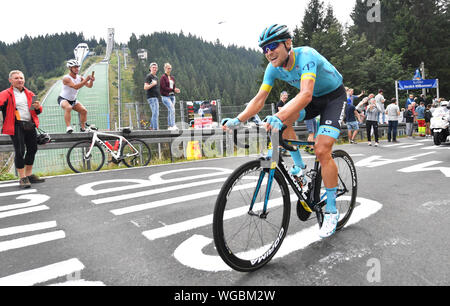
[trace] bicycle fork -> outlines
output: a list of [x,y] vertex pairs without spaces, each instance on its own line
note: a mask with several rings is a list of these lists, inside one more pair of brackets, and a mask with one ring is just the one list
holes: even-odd
[[270,169],[264,198],[264,204],[262,213],[259,215],[253,212],[254,205],[255,203],[263,182],[266,175],[266,172],[264,168],[261,172],[253,195],[252,200],[250,207],[249,214],[253,216],[258,216],[262,219],[266,219],[268,214],[267,210],[268,206],[268,202],[270,197],[270,193],[272,188],[273,181],[276,169],[276,163],[274,163]]

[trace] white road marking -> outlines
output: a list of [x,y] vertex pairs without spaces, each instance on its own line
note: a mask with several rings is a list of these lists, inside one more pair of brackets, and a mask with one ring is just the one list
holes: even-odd
[[[205,178],[222,175],[226,174],[230,174],[234,171],[229,169],[224,168],[202,167],[197,167],[199,168],[180,169],[162,172],[154,174],[149,176],[149,180],[154,184],[166,184],[179,182],[183,182],[189,180],[195,180]],[[163,176],[176,173],[186,173],[189,171],[198,171],[200,170],[206,170],[215,171],[212,173],[204,174],[192,176],[185,176],[166,180],[162,178]]]
[[205,181],[201,181],[187,184],[171,186],[162,188],[133,193],[110,197],[93,200],[92,201],[95,205],[109,203],[120,201],[124,201],[130,199],[148,196],[161,193],[164,193],[177,190],[195,187],[202,186],[206,184],[211,184],[218,183],[226,181],[227,178],[221,178]]
[[[212,224],[213,219],[213,215],[211,214],[206,216],[205,216],[170,225],[165,226],[151,230],[145,231],[142,233],[146,238],[150,240],[154,240],[174,235],[183,232]],[[246,214],[249,210],[248,206],[241,207],[226,211],[224,216],[224,220],[230,219]],[[280,206],[283,204],[282,198],[269,200],[268,206],[270,208],[268,209]],[[261,203],[257,203],[254,205],[261,205]],[[293,193],[291,197],[295,196]]]
[[39,268],[35,269],[0,278],[0,286],[30,286],[41,283],[46,282],[53,279],[71,274],[78,272],[84,269],[85,267],[78,259],[74,258],[69,260],[57,263]]
[[401,149],[411,148],[416,147],[423,146],[423,144],[410,144],[412,145],[407,145],[399,147]]
[[[220,189],[216,189],[210,191],[202,192],[194,194],[161,200],[142,204],[135,205],[119,209],[111,210],[114,215],[122,215],[155,208],[189,201],[218,195],[220,193]],[[245,184],[237,187],[233,190],[241,190],[251,188],[256,186],[256,181],[255,183]]]
[[35,231],[52,228],[56,227],[57,225],[56,221],[51,221],[49,222],[35,223],[33,224],[18,226],[0,229],[0,237],[5,236],[28,232]]
[[[89,196],[103,194],[113,192],[122,191],[153,186],[172,183],[189,181],[218,176],[231,173],[231,170],[222,168],[201,167],[197,168],[181,169],[162,172],[149,176],[149,180],[131,179],[126,179],[108,180],[90,183],[82,185],[76,188],[75,191],[82,196]],[[178,177],[174,179],[165,180],[161,177],[165,175],[181,172],[186,173],[190,171],[198,171],[200,170],[206,170],[215,171],[212,173],[189,176]],[[119,183],[134,183],[131,185],[121,186],[96,190],[93,189],[94,187],[106,184],[116,184]]]
[[9,204],[2,206],[0,206],[0,211],[4,211],[23,208],[39,205],[44,203],[50,199],[50,197],[46,195],[34,194],[28,194],[26,195],[22,195],[16,198],[18,200],[30,200],[26,203],[16,204]]
[[[199,235],[195,235],[182,243],[174,252],[174,257],[182,264],[191,268],[199,270],[212,272],[227,271],[231,271],[231,268],[223,262],[220,256],[212,255],[206,255],[201,250],[214,241],[210,238]],[[280,249],[274,258],[280,258],[299,250],[303,249],[313,243],[322,240],[318,235],[318,226],[314,225],[295,234],[286,237]],[[375,201],[362,198],[357,198],[357,202],[361,204],[355,208],[351,217],[346,226],[347,227],[371,216],[379,211],[383,205]]]
[[78,287],[83,286],[90,286],[88,287],[97,286],[106,286],[103,282],[95,281],[88,281],[81,279],[82,280],[77,280],[65,282],[63,283],[52,284],[49,286],[74,286]]
[[429,161],[431,162],[427,162],[419,164],[414,165],[410,167],[404,168],[397,171],[405,173],[421,172],[434,171],[439,171],[443,173],[446,177],[450,177],[450,167],[430,167],[436,165],[444,163],[440,161]]
[[39,205],[41,206],[36,206],[29,208],[20,209],[12,210],[6,212],[0,213],[0,219],[9,217],[14,216],[31,213],[46,210],[50,210],[48,209],[50,208],[45,205]]
[[398,147],[406,145],[410,145],[410,143],[400,143],[396,144],[385,145],[382,147],[389,148],[394,147]]
[[414,161],[421,157],[437,153],[435,152],[429,152],[425,153],[413,156],[408,156],[403,158],[391,159],[384,158],[381,156],[371,156],[367,158],[361,160],[355,163],[355,166],[360,167],[366,167],[371,168],[378,167],[390,164],[397,163],[412,161]]
[[0,184],[0,188],[11,187],[15,186],[19,186],[19,183],[17,182],[13,182],[15,183],[6,183]]
[[41,234],[16,239],[7,241],[0,242],[0,252],[8,251],[9,250],[21,248],[25,247],[55,240],[62,239],[66,237],[64,231],[57,231]]
[[0,197],[12,196],[25,194],[34,193],[38,191],[35,189],[27,189],[25,190],[16,191],[10,192],[6,192],[0,193]]

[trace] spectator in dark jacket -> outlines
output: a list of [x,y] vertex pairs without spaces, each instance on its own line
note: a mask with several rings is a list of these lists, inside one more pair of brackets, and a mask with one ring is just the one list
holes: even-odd
[[406,121],[406,131],[407,135],[409,138],[413,137],[413,132],[415,115],[414,114],[413,104],[409,104],[407,109],[404,114],[404,117]]
[[169,115],[168,116],[168,122],[169,130],[176,130],[178,129],[175,124],[175,94],[180,93],[180,89],[176,88],[175,80],[172,75],[171,77],[172,67],[168,62],[164,66],[165,74],[161,77],[160,82],[160,91],[162,98],[163,104],[167,107]]
[[15,166],[19,175],[19,184],[20,188],[30,188],[32,183],[40,183],[46,181],[31,173],[37,151],[37,136],[36,129],[39,125],[39,120],[37,116],[43,111],[39,101],[33,101],[34,93],[29,90],[24,86],[25,82],[24,74],[21,71],[15,70],[10,72],[9,77],[9,81],[12,87],[0,92],[0,109],[2,110],[4,121],[2,134],[10,135],[15,151]]

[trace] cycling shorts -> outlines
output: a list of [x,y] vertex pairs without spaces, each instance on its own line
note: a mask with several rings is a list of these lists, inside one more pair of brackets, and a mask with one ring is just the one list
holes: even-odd
[[306,113],[304,116],[300,115],[300,119],[308,120],[315,118],[320,115],[320,127],[317,135],[323,135],[338,139],[341,131],[341,125],[344,115],[347,98],[345,88],[343,85],[334,91],[321,97],[314,97],[305,109]]

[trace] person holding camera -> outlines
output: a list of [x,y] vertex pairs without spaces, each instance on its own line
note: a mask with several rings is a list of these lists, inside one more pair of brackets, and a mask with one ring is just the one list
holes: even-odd
[[369,100],[369,104],[366,111],[367,113],[366,128],[368,141],[368,145],[372,147],[371,135],[371,131],[373,127],[374,134],[375,138],[375,142],[374,146],[377,147],[379,146],[379,137],[378,122],[379,114],[384,111],[383,110],[380,105],[376,102],[375,98],[373,98]]
[[43,183],[45,180],[31,173],[38,147],[37,144],[37,138],[36,127],[39,127],[39,121],[38,116],[42,111],[42,107],[34,93],[29,90],[24,86],[25,82],[24,74],[18,70],[14,70],[9,73],[9,81],[12,87],[0,92],[0,108],[3,114],[4,121],[2,134],[10,135],[15,151],[15,164],[19,177],[19,184],[20,188],[30,188],[32,183]]
[[69,74],[64,76],[62,81],[63,83],[62,89],[57,101],[60,106],[64,111],[64,118],[66,126],[66,134],[73,134],[73,129],[71,125],[71,111],[74,110],[80,114],[80,132],[86,132],[86,126],[90,126],[86,123],[87,119],[87,109],[77,99],[78,91],[83,87],[92,88],[95,80],[94,73],[93,73],[85,78],[79,75],[80,64],[77,60],[73,59],[67,62],[66,65],[69,70]]

